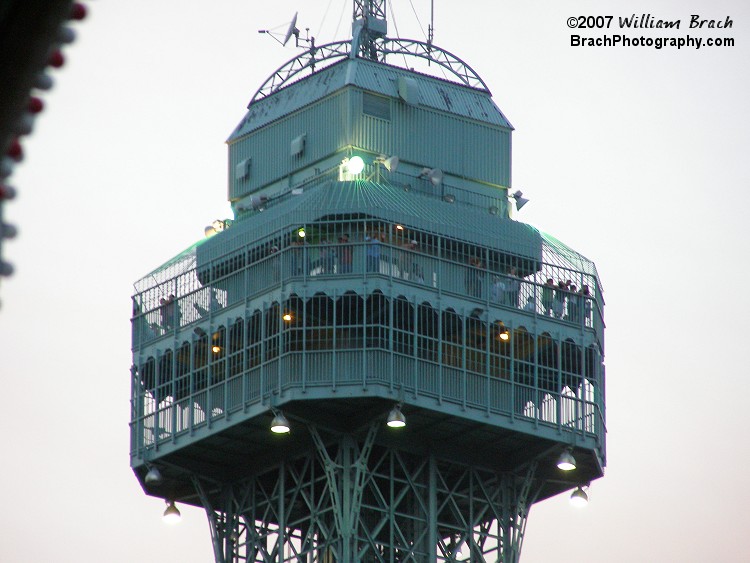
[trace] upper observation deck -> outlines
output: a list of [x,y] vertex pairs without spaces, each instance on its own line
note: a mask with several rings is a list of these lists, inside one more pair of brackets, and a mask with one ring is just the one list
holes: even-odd
[[165,453],[225,431],[283,404],[286,413],[314,409],[318,417],[339,400],[400,401],[437,428],[436,413],[486,428],[475,439],[512,440],[521,447],[525,435],[552,444],[566,434],[592,453],[589,474],[600,476],[605,453],[602,288],[593,263],[550,236],[524,224],[495,216],[493,197],[445,184],[438,193],[431,184],[395,175],[387,181],[340,181],[336,169],[246,212],[244,219],[185,251],[135,284],[133,327],[134,376],[133,463],[153,446]]

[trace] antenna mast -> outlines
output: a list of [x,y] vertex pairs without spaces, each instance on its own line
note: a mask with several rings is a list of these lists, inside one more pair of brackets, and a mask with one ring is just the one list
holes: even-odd
[[350,54],[351,58],[359,56],[373,60],[378,60],[378,49],[377,41],[383,39],[387,32],[386,9],[386,0],[353,0],[352,48]]
[[431,18],[430,23],[428,27],[428,35],[427,44],[431,47],[433,43],[434,37],[434,0],[431,0]]

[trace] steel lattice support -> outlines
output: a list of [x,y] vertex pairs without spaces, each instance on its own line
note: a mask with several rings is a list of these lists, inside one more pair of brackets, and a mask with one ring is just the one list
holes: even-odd
[[529,509],[534,500],[535,462],[518,473],[499,473],[437,458],[433,455],[420,456],[376,444],[377,426],[372,426],[366,436],[343,435],[325,441],[315,427],[310,427],[311,445],[309,452],[245,481],[213,487],[194,477],[193,482],[207,513],[217,563],[306,561],[324,563],[343,562],[479,562],[518,563]]

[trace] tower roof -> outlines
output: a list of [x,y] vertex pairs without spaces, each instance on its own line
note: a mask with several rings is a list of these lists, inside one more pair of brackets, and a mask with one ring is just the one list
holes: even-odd
[[248,106],[248,112],[229,137],[229,143],[276,120],[313,103],[347,86],[354,86],[370,92],[392,97],[399,97],[399,80],[412,79],[418,88],[418,105],[513,130],[512,125],[493,101],[488,90],[434,77],[388,64],[364,59],[346,58],[292,83],[278,88],[271,94],[261,98],[255,97]]

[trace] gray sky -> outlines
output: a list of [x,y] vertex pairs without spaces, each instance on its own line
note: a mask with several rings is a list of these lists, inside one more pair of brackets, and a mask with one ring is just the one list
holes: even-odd
[[[750,372],[744,357],[748,314],[750,173],[746,167],[750,145],[750,4],[742,1],[690,1],[524,0],[451,3],[437,0],[434,42],[468,62],[488,83],[495,101],[514,125],[513,184],[531,199],[519,217],[550,233],[596,262],[605,287],[608,430],[608,467],[604,478],[592,484],[589,507],[576,511],[563,495],[532,507],[524,548],[523,563],[742,562],[750,551],[747,508],[750,504],[748,410],[741,398],[750,396]],[[161,524],[162,501],[144,495],[128,466],[130,296],[133,282],[201,237],[204,225],[230,215],[226,197],[226,140],[261,81],[298,51],[256,33],[259,28],[281,27],[299,10],[298,26],[323,42],[350,37],[351,0],[279,0],[263,3],[247,0],[90,2],[90,17],[76,27],[80,37],[70,48],[32,136],[23,141],[27,157],[12,176],[20,197],[5,208],[5,219],[19,226],[20,236],[3,247],[17,274],[0,285],[0,322],[3,441],[0,559],[4,562],[204,562],[213,560],[204,512],[182,506],[183,520],[176,528]],[[628,36],[734,37],[734,48],[571,48],[567,18],[582,15],[625,17],[646,13],[665,20],[682,19],[680,31],[632,30]],[[429,0],[390,0],[396,17],[388,34],[422,39],[429,17]],[[687,29],[691,15],[734,22],[730,30]]]

